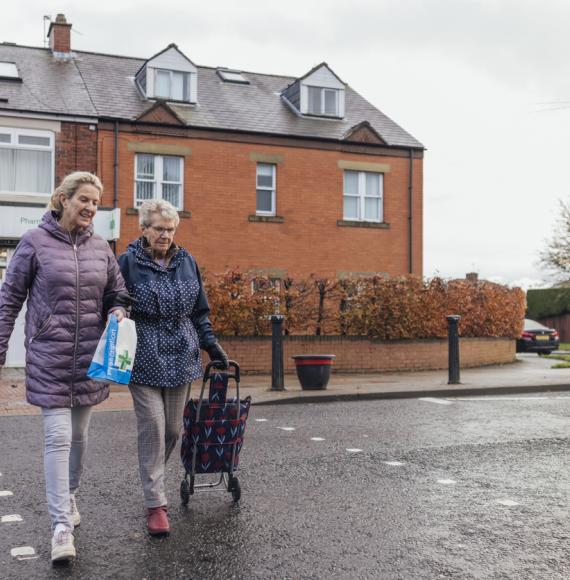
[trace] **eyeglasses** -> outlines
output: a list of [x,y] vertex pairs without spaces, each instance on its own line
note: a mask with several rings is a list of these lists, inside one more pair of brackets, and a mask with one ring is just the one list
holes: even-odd
[[166,228],[159,226],[149,226],[150,228],[154,230],[154,232],[160,236],[164,234],[171,236],[175,234],[176,228]]

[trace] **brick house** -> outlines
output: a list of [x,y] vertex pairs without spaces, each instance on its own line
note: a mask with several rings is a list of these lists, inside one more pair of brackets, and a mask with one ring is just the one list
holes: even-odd
[[[177,205],[182,219],[176,240],[193,252],[201,266],[212,272],[234,266],[276,277],[309,275],[422,274],[422,223],[423,145],[359,95],[324,62],[298,78],[197,66],[173,44],[146,60],[71,50],[70,25],[60,14],[49,29],[49,49],[0,44],[0,205],[37,215],[54,186],[69,171],[81,169],[98,172],[105,186],[104,209],[120,211],[120,236],[115,246],[119,253],[138,235],[137,207],[145,198],[162,197]],[[0,245],[18,241],[0,222]],[[106,228],[118,227],[119,216],[108,211]]]

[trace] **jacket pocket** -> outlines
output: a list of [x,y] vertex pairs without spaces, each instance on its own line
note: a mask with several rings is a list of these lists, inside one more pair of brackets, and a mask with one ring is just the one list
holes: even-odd
[[42,323],[34,335],[31,337],[30,342],[34,341],[35,340],[43,334],[47,329],[51,321],[53,315],[49,315],[47,319]]

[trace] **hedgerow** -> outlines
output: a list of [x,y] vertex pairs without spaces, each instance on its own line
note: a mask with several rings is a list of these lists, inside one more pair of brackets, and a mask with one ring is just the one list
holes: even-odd
[[284,314],[283,332],[290,335],[351,335],[383,340],[442,338],[447,335],[446,315],[457,314],[461,316],[459,328],[461,337],[516,337],[520,334],[526,306],[523,290],[484,281],[446,280],[438,277],[427,279],[411,276],[389,278],[377,277],[338,280],[312,276],[304,280],[282,279],[277,287],[267,278],[233,269],[219,275],[205,274],[206,290],[211,309],[211,319],[217,333],[223,335],[257,336],[271,334],[270,315],[276,313]]

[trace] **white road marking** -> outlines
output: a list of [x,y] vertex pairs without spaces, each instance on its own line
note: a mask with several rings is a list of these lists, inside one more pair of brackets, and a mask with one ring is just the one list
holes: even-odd
[[441,480],[437,480],[437,482],[443,485],[453,485],[457,483],[455,480],[449,479],[439,479]]
[[293,431],[296,429],[292,427],[276,427],[279,429],[285,431]]
[[403,466],[404,464],[404,462],[394,461],[384,461],[383,463],[387,465],[394,466]]
[[453,403],[454,402],[443,399],[432,397],[425,397],[423,398],[419,398],[420,401],[428,402],[445,405],[452,405]]
[[6,490],[0,490],[0,497],[4,497],[13,496],[13,492]]
[[269,420],[264,418],[258,418],[260,419],[255,419],[256,422],[266,422]]
[[512,507],[513,506],[517,506],[520,504],[519,503],[512,500],[507,499],[505,500],[497,500],[495,501],[501,505]]
[[0,518],[0,523],[4,523],[19,522],[23,521],[22,517],[21,516],[17,514],[12,514],[14,515],[10,515],[2,516]]
[[347,448],[346,451],[350,453],[358,453],[363,451],[362,449],[356,448]]
[[30,546],[24,546],[20,547],[12,548],[10,552],[11,556],[20,558],[23,557],[29,557],[35,555],[35,549]]
[[483,396],[479,397],[457,397],[453,399],[459,401],[497,401],[504,400],[508,401],[527,400],[549,400],[570,399],[570,396],[538,396],[534,397],[530,396],[510,397],[497,395],[487,397]]
[[325,439],[321,437],[313,437],[312,436],[311,441],[324,441]]

